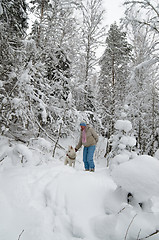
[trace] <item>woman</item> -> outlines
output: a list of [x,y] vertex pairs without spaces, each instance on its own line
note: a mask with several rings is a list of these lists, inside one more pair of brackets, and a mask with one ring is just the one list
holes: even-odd
[[86,122],[82,122],[80,123],[81,131],[79,142],[75,148],[76,153],[80,148],[83,144],[84,147],[83,152],[83,160],[85,168],[85,171],[89,171],[94,172],[95,170],[95,165],[93,159],[93,157],[97,142],[98,142],[98,136],[94,129],[89,126],[91,125],[84,123]]

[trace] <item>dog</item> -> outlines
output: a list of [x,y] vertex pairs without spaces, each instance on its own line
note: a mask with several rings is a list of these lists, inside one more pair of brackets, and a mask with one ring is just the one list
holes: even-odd
[[64,163],[65,165],[69,164],[69,166],[75,167],[76,154],[75,150],[71,145],[70,147],[69,145],[68,150],[66,154],[65,162]]

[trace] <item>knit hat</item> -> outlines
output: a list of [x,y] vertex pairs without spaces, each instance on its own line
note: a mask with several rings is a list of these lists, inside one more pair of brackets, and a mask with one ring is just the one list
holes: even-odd
[[86,123],[85,122],[81,122],[80,125],[81,126],[86,126]]

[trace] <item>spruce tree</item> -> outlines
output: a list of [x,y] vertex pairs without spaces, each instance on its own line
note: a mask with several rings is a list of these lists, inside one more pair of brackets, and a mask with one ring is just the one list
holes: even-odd
[[25,2],[25,0],[2,0],[0,4],[1,4],[0,21],[1,26],[0,37],[0,61],[1,65],[0,74],[1,80],[7,80],[8,78],[8,74],[15,65],[17,62],[19,58],[19,53],[21,45],[21,41],[24,36],[26,28],[27,28],[27,17],[26,10],[27,6]]
[[1,125],[1,129],[8,127],[15,121],[16,117],[15,109],[13,109],[13,100],[17,95],[18,91],[17,88],[18,78],[18,74],[21,68],[24,55],[23,41],[27,27],[27,6],[25,0],[2,0],[0,3],[0,22],[1,26],[0,37],[0,77],[1,81],[0,88],[0,98],[1,102],[0,111]]
[[123,106],[127,92],[127,78],[129,73],[129,69],[128,65],[130,61],[132,48],[128,42],[126,37],[126,33],[119,28],[116,23],[115,23],[110,26],[110,30],[108,31],[108,35],[106,39],[106,48],[104,53],[100,61],[101,70],[100,74],[99,83],[99,90],[100,112],[103,116],[102,118],[103,126],[108,129],[109,135],[113,133],[114,127],[114,123],[117,118],[119,110]]
[[[69,101],[69,97],[71,92],[71,73],[73,68],[72,66],[75,58],[74,45],[74,38],[76,30],[76,21],[73,16],[75,3],[73,5],[73,1],[69,2],[60,0],[52,2],[46,1],[42,2],[37,0],[30,1],[34,5],[30,8],[35,12],[36,20],[33,26],[29,39],[34,41],[36,48],[36,54],[32,54],[31,58],[36,66],[39,65],[43,65],[45,75],[41,73],[41,78],[37,80],[36,73],[33,78],[42,84],[43,81],[43,87],[42,91],[44,96],[47,116],[49,116],[46,121],[42,123],[41,114],[39,114],[39,120],[42,125],[56,136],[58,129],[58,123],[60,119],[63,114],[64,109],[66,109]],[[69,118],[65,118],[62,131],[66,133],[69,129],[70,122]]]

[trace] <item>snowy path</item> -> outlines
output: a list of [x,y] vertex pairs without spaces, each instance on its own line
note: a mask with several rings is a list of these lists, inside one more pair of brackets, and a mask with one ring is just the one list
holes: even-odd
[[[65,152],[61,151],[57,152],[55,159],[51,158],[52,149],[48,143],[42,139],[37,140],[32,149],[20,144],[9,146],[8,139],[2,137],[0,146],[1,156],[6,155],[5,161],[2,161],[0,167],[0,240],[125,240],[131,240],[142,239],[157,231],[157,234],[151,237],[151,240],[155,240],[159,239],[159,189],[158,191],[159,179],[158,175],[159,169],[159,164],[158,160],[149,156],[139,156],[139,159],[133,159],[116,167],[111,171],[106,169],[105,158],[102,158],[105,147],[105,144],[102,138],[98,146],[95,156],[96,172],[83,172],[82,151],[78,152],[75,169],[64,165]],[[127,204],[127,194],[129,190],[134,194],[134,198],[131,204]],[[21,155],[25,156],[25,161],[22,167],[21,160]],[[140,200],[143,201],[143,209],[138,204]],[[66,144],[71,143],[70,139]],[[63,142],[61,146],[65,146]]]
[[51,166],[19,168],[11,168],[10,170],[4,171],[0,174],[0,224],[1,228],[0,235],[0,240],[17,240],[20,233],[24,230],[20,238],[22,240],[71,240],[80,239],[91,240],[102,239],[98,237],[98,231],[96,227],[96,219],[105,215],[106,210],[105,201],[108,197],[110,191],[114,189],[115,185],[104,168],[100,168],[94,173],[88,172],[78,169],[77,170],[61,164],[57,166]]

